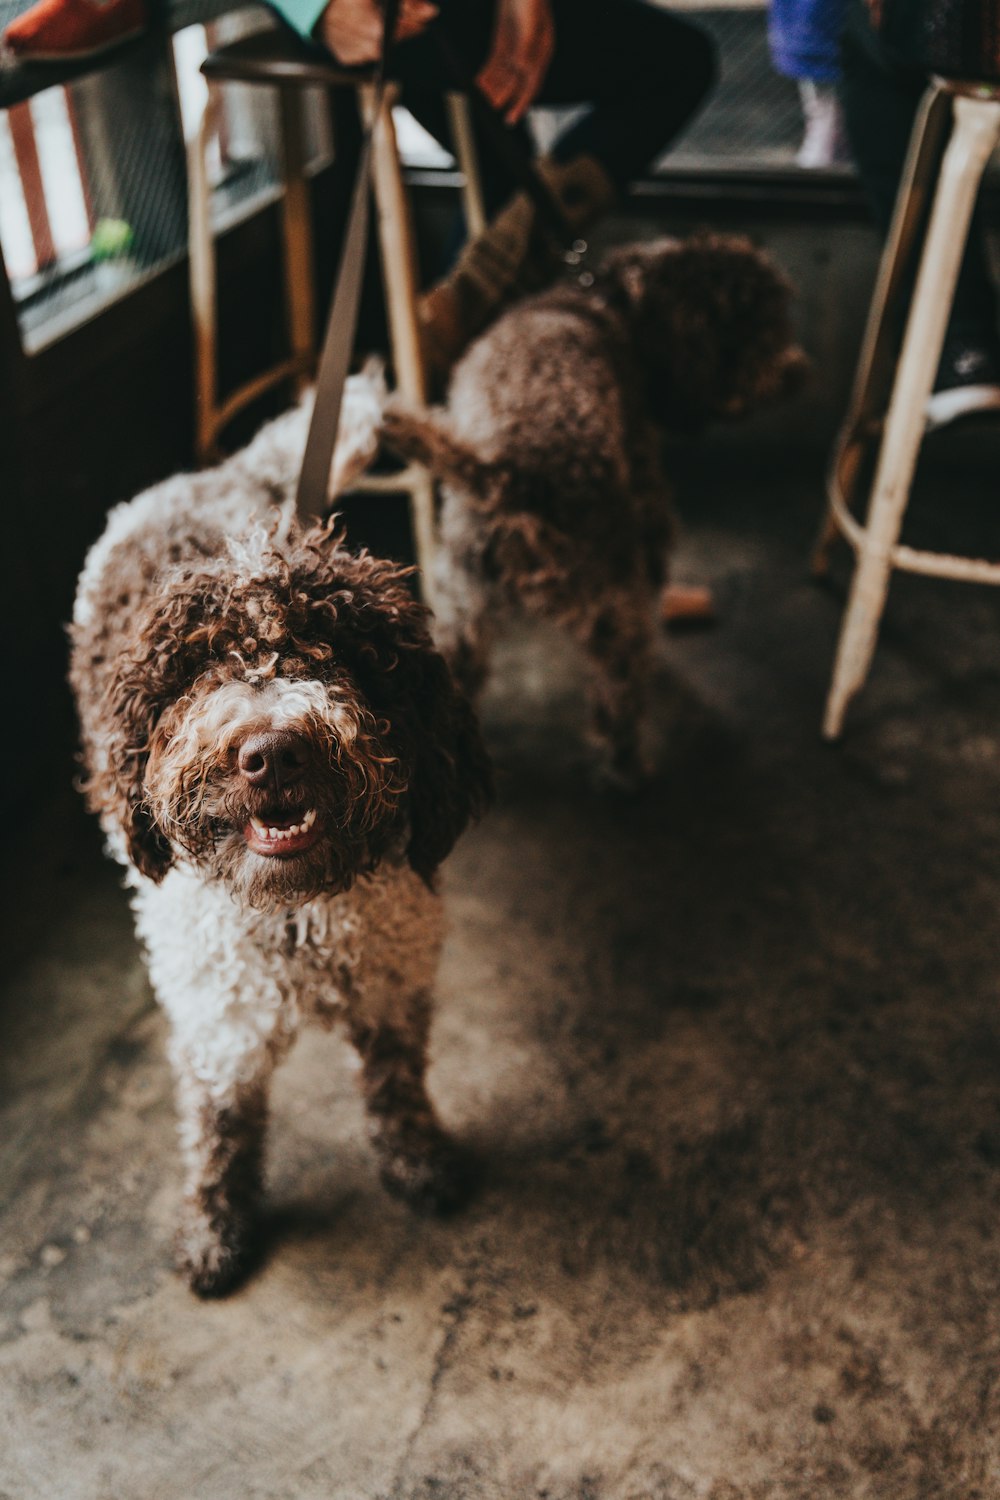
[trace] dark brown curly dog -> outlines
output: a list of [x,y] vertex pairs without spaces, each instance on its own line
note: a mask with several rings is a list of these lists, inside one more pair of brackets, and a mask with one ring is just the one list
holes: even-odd
[[384,417],[383,439],[403,457],[419,459],[444,481],[443,538],[435,589],[438,642],[466,689],[474,694],[485,677],[494,622],[501,605],[514,602],[565,624],[581,645],[588,663],[591,731],[606,778],[629,785],[644,773],[641,745],[657,599],[663,585],[672,530],[670,490],[661,465],[662,429],[689,430],[713,419],[734,419],[796,388],[807,364],[793,340],[790,318],[791,288],[781,272],[745,239],[702,235],[685,242],[668,240],[621,249],[608,256],[590,290],[564,286],[525,300],[506,313],[474,346],[455,370],[445,411],[417,414],[390,403]]

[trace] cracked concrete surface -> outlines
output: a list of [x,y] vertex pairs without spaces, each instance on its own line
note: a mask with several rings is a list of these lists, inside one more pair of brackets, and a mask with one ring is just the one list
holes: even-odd
[[[451,936],[440,982],[431,1084],[446,1121],[481,1158],[480,1192],[465,1213],[445,1223],[418,1221],[380,1192],[344,1044],[308,1033],[279,1077],[270,1158],[267,1261],[242,1291],[223,1303],[199,1305],[168,1269],[179,1182],[163,1023],[151,1000],[115,870],[101,860],[95,832],[62,790],[11,858],[0,1111],[0,1494],[7,1500],[588,1500],[995,1500],[1000,1494],[1000,598],[994,593],[905,579],[894,589],[875,674],[840,748],[823,747],[816,735],[839,601],[807,583],[803,568],[819,504],[818,470],[785,473],[779,450],[717,442],[676,456],[688,529],[678,571],[716,584],[721,621],[713,632],[665,639],[655,715],[660,777],[643,799],[621,804],[590,791],[580,750],[576,664],[556,638],[521,630],[508,641],[484,715],[501,774],[499,806],[449,863]],[[985,549],[997,535],[995,439],[940,445],[914,524],[922,538]]]

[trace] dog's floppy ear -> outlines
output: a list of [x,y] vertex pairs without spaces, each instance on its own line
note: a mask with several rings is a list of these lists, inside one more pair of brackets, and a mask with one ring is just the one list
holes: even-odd
[[407,855],[414,870],[429,882],[469,821],[483,814],[492,797],[492,778],[490,764],[472,707],[459,691],[443,658],[428,644],[400,655],[400,669],[407,684],[405,701],[399,704],[394,730],[408,741],[409,776],[408,803],[410,834]]
[[386,741],[399,762],[406,783],[405,804],[409,831],[407,855],[413,870],[429,882],[467,824],[484,812],[492,797],[491,767],[472,707],[455,683],[446,662],[434,647],[428,627],[428,610],[414,598],[405,581],[412,571],[364,554],[349,554],[329,533],[317,532],[304,540],[311,559],[308,571],[294,575],[300,599],[309,594],[315,619],[311,627],[332,643],[335,660],[349,669],[374,717],[385,726]]
[[147,804],[144,786],[150,739],[165,701],[159,695],[156,682],[144,679],[132,658],[110,679],[102,706],[104,717],[104,765],[90,776],[86,787],[89,803],[98,810],[113,817],[124,833],[130,861],[142,874],[157,882],[165,876],[173,860],[170,843],[160,830]]
[[145,780],[151,747],[162,715],[185,691],[206,661],[203,622],[207,593],[196,578],[186,577],[157,595],[149,609],[137,620],[129,648],[118,652],[98,705],[100,754],[91,766],[86,791],[92,807],[116,820],[124,833],[131,862],[144,875],[159,883],[174,862],[171,844],[154,817],[146,795]]

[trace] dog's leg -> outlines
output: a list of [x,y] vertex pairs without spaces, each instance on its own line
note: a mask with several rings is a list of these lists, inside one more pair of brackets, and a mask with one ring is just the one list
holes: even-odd
[[381,1179],[387,1190],[421,1212],[447,1212],[461,1205],[471,1183],[467,1158],[442,1127],[426,1090],[427,1046],[431,1007],[428,995],[414,995],[405,1009],[405,1023],[350,1019],[350,1036],[362,1059],[361,1081],[371,1136],[380,1160]]
[[488,675],[496,603],[484,575],[483,554],[487,539],[466,498],[454,488],[445,486],[440,527],[441,543],[435,558],[435,643],[447,661],[458,686],[474,702],[484,686]]
[[198,1295],[224,1296],[248,1270],[254,1248],[254,1219],[261,1187],[270,1080],[274,1069],[292,1044],[298,1025],[298,1010],[284,999],[292,984],[279,982],[281,960],[274,944],[284,936],[284,925],[242,915],[222,885],[204,881],[192,872],[172,871],[161,884],[144,881],[133,899],[138,932],[146,948],[151,981],[171,1024],[169,1051],[176,1084],[179,1136],[184,1172],[184,1196],[176,1244],[177,1266]]
[[411,870],[402,867],[385,873],[368,888],[362,939],[344,985],[348,1033],[361,1058],[361,1083],[372,1139],[380,1160],[382,1180],[387,1189],[420,1210],[446,1211],[457,1206],[466,1193],[469,1176],[464,1155],[445,1132],[427,1092],[426,1079],[433,990],[444,931],[442,902]]
[[652,663],[652,602],[645,581],[637,580],[632,588],[604,596],[581,622],[579,630],[588,666],[588,695],[590,737],[598,757],[597,775],[608,784],[626,790],[634,789],[650,772],[642,748]]
[[224,1295],[242,1279],[252,1258],[254,1219],[262,1184],[263,1154],[267,1121],[270,1066],[261,1078],[239,1085],[220,1098],[196,1077],[192,1069],[181,1063],[178,1070],[178,1095],[180,1134],[186,1170],[183,1208],[177,1239],[178,1266],[195,1292],[204,1297]]

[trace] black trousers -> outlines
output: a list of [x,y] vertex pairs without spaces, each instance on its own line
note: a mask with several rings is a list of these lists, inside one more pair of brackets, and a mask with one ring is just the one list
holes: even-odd
[[[873,30],[864,0],[851,0],[843,41],[841,94],[851,146],[876,222],[885,234],[890,222],[918,106],[928,84],[928,71],[923,59],[923,0],[896,0],[891,13],[891,29],[884,37]],[[957,339],[976,344],[996,341],[996,306],[994,290],[986,261],[981,219],[977,209],[957,285],[949,331]]]
[[[623,188],[654,161],[692,118],[715,82],[716,64],[713,40],[698,27],[642,0],[552,0],[556,33],[556,52],[536,103],[553,106],[585,105],[584,111],[559,137],[552,153],[561,161],[585,154],[598,159],[616,186]],[[422,35],[394,49],[392,72],[402,86],[403,102],[436,139],[451,146],[443,92],[455,85],[436,43],[436,30],[443,29],[471,74],[476,73],[488,56],[493,33],[495,0],[442,0],[439,17]],[[508,198],[515,184],[484,140],[480,151],[487,208],[492,212]]]

